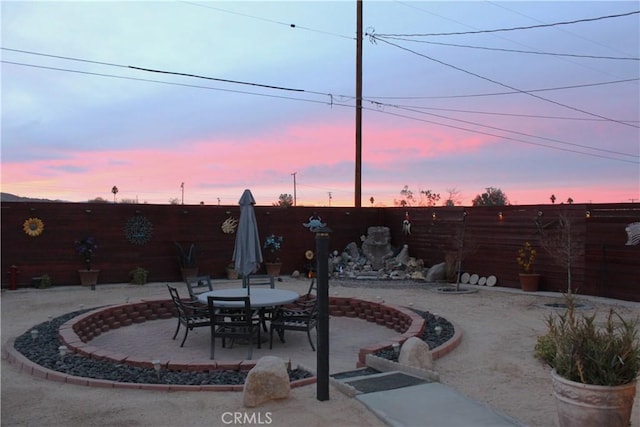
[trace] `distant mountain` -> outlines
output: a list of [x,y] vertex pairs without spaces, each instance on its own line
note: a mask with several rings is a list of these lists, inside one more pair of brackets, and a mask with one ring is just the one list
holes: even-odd
[[0,192],[0,202],[65,202],[62,200],[54,200],[37,198],[23,197],[8,193]]

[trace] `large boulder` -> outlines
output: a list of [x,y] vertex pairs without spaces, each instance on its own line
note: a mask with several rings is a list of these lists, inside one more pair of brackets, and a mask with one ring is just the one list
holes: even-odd
[[427,343],[416,337],[411,337],[406,340],[402,346],[398,359],[398,363],[420,369],[429,370],[433,370],[433,358]]
[[286,364],[282,359],[274,356],[265,356],[258,360],[255,366],[248,373],[244,386],[244,391],[243,402],[245,407],[255,407],[263,403],[271,400],[287,398],[290,392],[290,382]]

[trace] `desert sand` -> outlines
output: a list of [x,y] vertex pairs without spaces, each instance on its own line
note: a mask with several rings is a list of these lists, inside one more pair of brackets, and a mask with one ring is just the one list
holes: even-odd
[[[528,426],[557,426],[549,369],[533,357],[533,350],[537,336],[545,332],[544,318],[553,311],[542,304],[560,302],[561,295],[553,293],[526,293],[514,289],[478,287],[476,293],[455,295],[435,292],[432,285],[413,285],[405,287],[397,283],[380,284],[375,286],[354,286],[353,282],[330,281],[330,295],[349,296],[407,306],[437,314],[452,322],[463,334],[462,342],[454,351],[434,363],[442,383]],[[381,426],[386,425],[359,402],[331,387],[329,401],[320,402],[316,398],[316,385],[292,389],[290,398],[249,409],[242,406],[242,392],[167,392],[93,388],[53,382],[27,375],[2,359],[1,412],[3,426],[219,426],[242,424],[233,421],[231,413],[253,414],[254,425],[291,426]],[[57,316],[76,310],[82,305],[87,308],[144,298],[169,298],[165,283],[152,283],[145,285],[99,285],[95,291],[80,287],[57,287],[46,289],[3,290],[1,300],[2,338],[3,346],[35,325]],[[640,314],[640,303],[581,297],[581,301],[600,314],[605,314],[609,307],[615,307],[624,317],[634,318]],[[357,351],[354,347],[353,352],[332,350],[330,364],[331,373],[341,371],[344,366],[356,367]],[[307,286],[306,281],[286,279],[277,286],[302,292]],[[640,427],[640,397],[636,395],[631,426]],[[311,368],[312,359],[298,360],[311,353],[307,347],[305,355],[290,355],[292,364],[300,363]],[[374,331],[366,332],[372,343],[380,341]],[[191,349],[197,345],[198,336],[189,337]],[[309,346],[305,337],[300,344]],[[367,322],[352,318],[353,322]]]

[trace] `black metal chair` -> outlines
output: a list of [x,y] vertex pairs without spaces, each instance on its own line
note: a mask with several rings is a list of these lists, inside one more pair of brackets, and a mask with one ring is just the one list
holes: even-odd
[[[237,297],[225,297],[207,296],[208,310],[211,320],[210,326],[211,334],[211,349],[210,358],[214,360],[215,352],[215,341],[217,337],[222,338],[222,347],[226,347],[226,338],[232,339],[232,344],[235,339],[245,339],[248,343],[248,360],[252,359],[252,354],[254,337],[257,338],[258,349],[261,347],[260,322],[260,318],[254,316],[254,310],[251,309],[249,296]],[[224,302],[240,302],[243,306],[240,308],[234,308],[224,307]],[[217,305],[217,303],[222,303],[222,305]]]
[[268,275],[259,275],[252,274],[243,276],[243,288],[249,288],[249,290],[251,286],[268,286],[272,289],[276,288],[275,287],[275,280],[274,276]]
[[[315,278],[313,278],[310,283],[307,293],[300,295],[297,299],[290,303],[283,306],[285,308],[293,309],[298,308],[303,305],[305,301],[314,300],[317,298],[317,284]],[[316,294],[313,293],[315,290]]]
[[198,295],[204,292],[213,291],[212,281],[210,276],[206,275],[207,276],[196,276],[188,277],[185,279],[189,294],[192,300],[196,301]]
[[173,302],[178,314],[178,324],[173,337],[174,341],[182,324],[185,326],[185,333],[182,341],[180,347],[183,347],[189,332],[191,330],[198,327],[206,327],[210,326],[211,321],[207,307],[195,302],[181,299],[177,289],[168,285],[167,285]]
[[280,307],[276,309],[270,324],[270,349],[272,348],[273,342],[273,335],[274,329],[278,334],[282,343],[284,343],[284,332],[288,330],[291,331],[306,331],[308,339],[313,351],[315,351],[315,347],[311,335],[311,330],[317,327],[317,298],[305,298],[296,300],[295,306],[285,307]]
[[[243,277],[243,288],[248,288],[249,294],[251,287],[260,286],[268,286],[272,289],[275,289],[275,280],[274,276],[270,275],[259,275],[251,274]],[[275,307],[265,307],[260,310],[260,314],[261,322],[263,326],[264,332],[268,332],[266,321],[272,319]]]

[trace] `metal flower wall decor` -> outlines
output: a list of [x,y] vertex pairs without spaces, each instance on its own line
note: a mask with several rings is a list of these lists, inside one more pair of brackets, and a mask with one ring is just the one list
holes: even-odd
[[26,234],[31,237],[35,237],[39,236],[43,233],[44,227],[44,222],[38,218],[30,218],[25,220],[23,224],[23,229]]
[[153,226],[150,220],[143,216],[138,215],[130,218],[127,222],[124,229],[125,236],[131,243],[140,245],[148,243],[151,238],[153,230]]
[[238,220],[233,218],[234,217],[230,217],[225,220],[221,226],[223,233],[227,234],[231,234],[235,233],[236,228],[238,224]]

